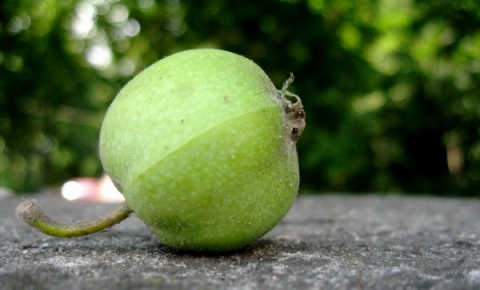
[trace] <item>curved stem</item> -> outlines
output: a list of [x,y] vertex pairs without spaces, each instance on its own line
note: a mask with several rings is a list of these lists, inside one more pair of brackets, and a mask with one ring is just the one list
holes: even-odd
[[45,234],[58,237],[76,237],[91,234],[108,228],[118,223],[128,217],[132,211],[126,202],[122,203],[119,207],[102,217],[88,221],[75,223],[60,222],[50,217],[37,205],[35,200],[28,200],[23,202],[16,208],[16,215],[26,223],[34,227]]

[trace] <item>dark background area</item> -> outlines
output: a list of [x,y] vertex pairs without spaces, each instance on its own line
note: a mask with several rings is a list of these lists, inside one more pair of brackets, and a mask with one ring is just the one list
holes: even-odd
[[165,56],[182,50],[203,47],[221,48],[246,56],[259,64],[279,88],[292,71],[296,80],[289,89],[301,97],[307,113],[307,127],[298,145],[301,171],[301,192],[369,192],[480,196],[480,2],[473,0],[454,1],[448,0],[282,0],[249,1],[203,0],[198,1],[28,0],[3,0],[0,5],[0,186],[10,188],[17,192],[29,192],[60,183],[75,176],[100,176],[102,172],[97,146],[99,129],[107,107],[121,87],[142,69]]

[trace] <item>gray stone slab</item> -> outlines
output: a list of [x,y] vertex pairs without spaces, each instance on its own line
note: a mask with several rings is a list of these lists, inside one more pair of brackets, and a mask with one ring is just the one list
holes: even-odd
[[[273,230],[259,241],[236,253],[214,256],[178,252],[162,245],[148,229],[134,216],[107,231],[84,237],[69,239],[48,237],[28,227],[14,217],[14,211],[21,198],[8,197],[0,200],[0,289],[175,289],[480,289],[480,201],[472,199],[442,199],[438,198],[325,195],[321,196],[300,196],[286,218]],[[54,217],[70,220],[82,220],[100,215],[115,206],[107,204],[67,202],[54,195],[37,196],[40,204]]]

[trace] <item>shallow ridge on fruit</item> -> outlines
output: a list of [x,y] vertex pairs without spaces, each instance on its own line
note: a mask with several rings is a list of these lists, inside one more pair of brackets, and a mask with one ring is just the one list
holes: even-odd
[[260,107],[254,110],[249,111],[232,117],[232,118],[222,120],[222,122],[214,124],[211,127],[205,128],[205,130],[199,132],[198,134],[194,135],[189,139],[185,139],[183,143],[174,149],[167,152],[167,154],[163,155],[163,158],[154,163],[152,163],[142,171],[140,171],[134,175],[127,175],[130,177],[123,183],[123,187],[127,188],[129,183],[128,180],[138,178],[146,172],[148,172],[151,168],[156,166],[159,162],[163,162],[163,160],[168,159],[168,157],[178,151],[187,146],[193,141],[203,135],[208,133],[208,132],[217,128],[221,126],[225,123],[240,118],[245,115],[256,113],[265,109],[270,108],[277,108],[273,105],[269,106]]

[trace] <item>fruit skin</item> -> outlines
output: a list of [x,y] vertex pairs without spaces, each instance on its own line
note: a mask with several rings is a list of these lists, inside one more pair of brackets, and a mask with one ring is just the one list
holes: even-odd
[[198,49],[181,52],[160,60],[139,74],[122,89],[108,109],[100,134],[100,156],[104,167],[118,188],[124,195],[130,207],[152,230],[162,242],[174,248],[198,251],[227,251],[240,248],[264,235],[280,221],[291,206],[297,194],[299,182],[298,164],[295,146],[297,136],[292,136],[292,126],[286,113],[288,105],[293,105],[273,85],[266,74],[253,62],[241,56],[226,51],[211,49]]

